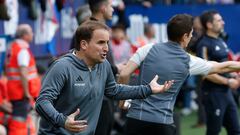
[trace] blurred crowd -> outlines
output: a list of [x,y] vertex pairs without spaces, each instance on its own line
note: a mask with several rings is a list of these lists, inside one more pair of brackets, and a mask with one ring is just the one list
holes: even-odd
[[[6,135],[7,133],[10,135],[25,135],[26,132],[30,131],[32,135],[37,134],[39,116],[35,111],[34,104],[40,90],[40,85],[38,81],[31,81],[35,84],[25,84],[30,80],[38,79],[40,80],[49,67],[40,65],[35,60],[29,46],[33,37],[32,28],[26,24],[24,25],[19,25],[15,36],[10,48],[6,54],[6,60],[5,71],[1,73],[0,88],[0,135]],[[112,5],[119,18],[117,22],[111,28],[111,37],[109,43],[109,58],[107,58],[111,65],[116,79],[117,81],[119,74],[126,65],[128,61],[139,48],[149,44],[157,44],[156,35],[156,30],[153,23],[144,23],[142,36],[137,37],[135,41],[131,41],[127,34],[126,18],[124,16],[124,11],[125,5],[132,4],[140,4],[145,7],[150,8],[155,4],[163,4],[167,5],[176,4],[232,4],[240,2],[240,0],[114,0]],[[198,111],[198,119],[192,127],[200,127],[206,125],[206,116],[204,106],[202,103],[202,89],[204,88],[202,84],[203,80],[202,76],[192,76],[187,79],[181,89],[176,105],[181,108],[180,115],[187,116],[194,111]],[[127,110],[123,110],[118,107],[118,102],[110,100],[105,97],[103,103],[109,105],[106,107],[102,106],[102,109],[108,109],[111,111],[101,112],[96,134],[105,135],[122,135],[123,133]],[[197,47],[206,34],[207,27],[203,25],[203,19],[200,15],[194,17],[193,32],[193,36],[186,50],[192,54],[201,57],[200,52],[202,50]],[[85,4],[81,5],[76,13],[76,17],[79,26],[88,19],[95,20],[110,20],[113,18],[99,18],[98,14],[91,7],[86,1]],[[239,73],[231,73],[228,78],[234,78],[227,84],[221,84],[231,88],[235,103],[239,106],[239,98],[240,88]],[[4,5],[5,0],[0,0],[0,19],[8,20],[9,18]],[[134,85],[138,84],[139,70],[136,70],[131,76],[129,83],[130,85]],[[236,55],[226,46],[229,50],[227,60],[232,60],[239,61],[240,57]],[[219,34],[219,38],[227,43],[228,35],[223,29]],[[73,49],[77,39],[73,36],[69,50]],[[31,93],[27,86],[37,87],[36,93]],[[56,0],[60,9],[64,4],[64,0]],[[21,57],[13,55],[15,53],[20,53]],[[33,0],[21,0],[27,2],[33,2]],[[108,123],[104,120],[110,119],[112,120]],[[45,0],[38,0],[44,4]],[[176,125],[179,125],[178,121],[174,121]],[[101,124],[110,124],[102,127]],[[204,59],[209,59],[214,58],[208,55],[210,57]],[[24,87],[20,88],[21,82]],[[18,61],[27,61],[27,64],[23,62]],[[26,73],[26,70],[32,71]],[[34,14],[30,15],[34,18]],[[230,84],[234,82],[234,86]],[[18,94],[17,90],[21,91]],[[51,62],[47,64],[50,66]],[[109,131],[102,131],[106,129]]]

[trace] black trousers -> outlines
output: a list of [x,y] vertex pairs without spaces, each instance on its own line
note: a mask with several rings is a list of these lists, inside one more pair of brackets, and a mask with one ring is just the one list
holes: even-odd
[[175,135],[176,133],[176,129],[174,124],[170,125],[155,123],[143,121],[135,119],[129,118],[127,118],[127,121],[125,125],[125,135]]
[[207,130],[206,135],[217,135],[220,133],[222,125],[223,126],[226,128],[228,135],[240,135],[240,128],[238,116],[237,106],[235,102],[232,94],[230,90],[229,90],[226,92],[220,92],[216,90],[214,90],[207,92],[203,92],[203,105],[205,106],[206,114],[206,118]]
[[97,126],[95,133],[95,135],[110,135],[113,125],[114,121],[114,119],[113,112],[114,114],[113,105],[114,107],[113,102],[113,100],[108,99],[104,99],[103,102],[99,118]]

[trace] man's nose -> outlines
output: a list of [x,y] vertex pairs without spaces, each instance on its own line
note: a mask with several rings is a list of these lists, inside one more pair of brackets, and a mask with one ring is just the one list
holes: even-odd
[[222,24],[225,25],[225,21],[223,20],[222,19]]
[[109,45],[107,43],[103,48],[103,50],[108,52],[109,50]]

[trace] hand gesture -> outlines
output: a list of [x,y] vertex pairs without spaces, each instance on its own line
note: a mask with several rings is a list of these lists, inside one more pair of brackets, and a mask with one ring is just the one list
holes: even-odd
[[153,93],[159,93],[163,92],[167,90],[171,87],[174,82],[174,80],[169,81],[165,81],[164,85],[159,85],[157,82],[158,78],[159,78],[157,74],[151,82],[150,81],[150,86],[152,90]]
[[79,132],[84,131],[87,127],[87,121],[85,120],[75,120],[75,117],[80,114],[80,110],[78,108],[75,112],[68,116],[67,117],[66,121],[65,122],[65,128],[70,131],[73,132]]

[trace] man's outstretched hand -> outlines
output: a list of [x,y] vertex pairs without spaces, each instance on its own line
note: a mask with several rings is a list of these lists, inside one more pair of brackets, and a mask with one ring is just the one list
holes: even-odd
[[67,117],[66,121],[65,122],[65,128],[70,131],[73,132],[79,132],[84,131],[87,127],[87,121],[85,120],[75,120],[75,117],[80,114],[80,110],[78,108],[75,112],[68,116]]
[[167,90],[171,87],[174,82],[174,80],[166,81],[165,81],[164,85],[161,85],[157,83],[158,78],[159,78],[157,74],[150,83],[151,84],[149,84],[152,90],[152,93],[161,93]]

